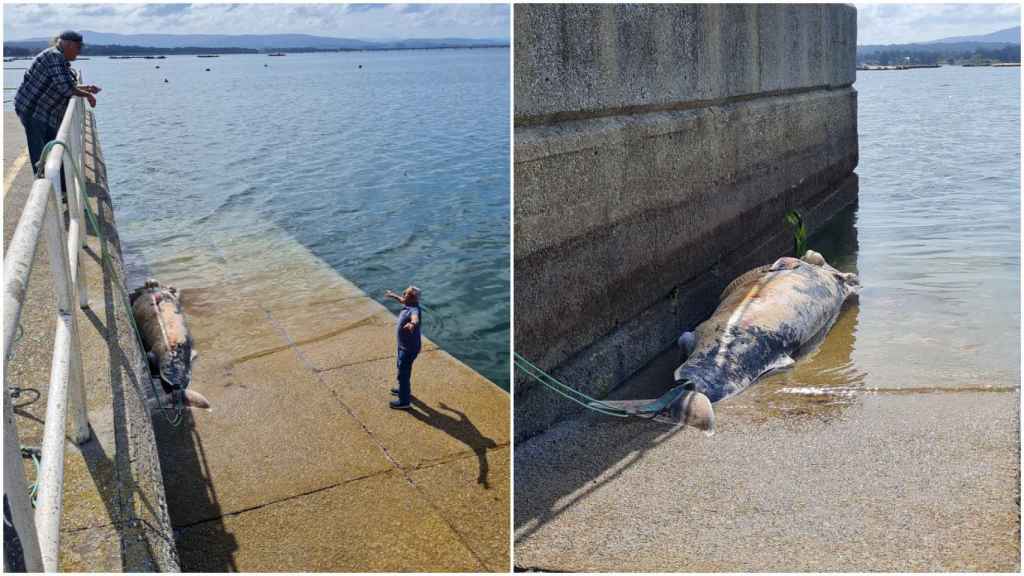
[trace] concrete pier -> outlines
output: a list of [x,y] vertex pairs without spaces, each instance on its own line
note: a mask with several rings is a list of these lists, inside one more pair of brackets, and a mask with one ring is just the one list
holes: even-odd
[[[855,74],[856,14],[852,6],[826,5],[518,5],[515,9],[515,338],[517,351],[537,365],[592,396],[602,397],[674,343],[676,336],[711,313],[721,289],[739,273],[785,253],[792,245],[783,215],[795,207],[803,213],[811,232],[856,198],[857,147]],[[516,442],[536,434],[577,409],[520,374],[515,381]]]
[[[394,315],[285,235],[259,239],[216,238],[223,281],[213,288],[191,290],[182,282],[182,299],[199,354],[191,385],[212,401],[213,411],[186,412],[176,425],[161,410],[136,421],[146,389],[140,380],[142,359],[117,296],[124,280],[101,152],[93,154],[90,193],[97,198],[117,260],[113,274],[100,271],[95,236],[89,236],[95,259],[86,259],[93,307],[80,317],[90,415],[98,439],[80,450],[68,444],[61,570],[92,571],[338,571],[506,571],[509,567],[510,427],[508,394],[427,340],[413,371],[414,409],[405,413],[387,407],[395,376]],[[47,382],[52,334],[52,303],[45,314],[32,312],[52,294],[44,259],[36,264],[31,286],[37,292],[24,307],[25,338],[17,345],[10,382]],[[5,187],[5,237],[13,231],[29,181],[22,128],[15,115],[5,113],[5,167],[22,167]],[[17,410],[22,443],[31,444],[40,429],[46,401],[44,388],[41,399]],[[116,326],[119,339],[108,341],[109,326]],[[143,423],[149,430],[148,438],[136,438]],[[128,418],[118,406],[131,403]]]
[[206,571],[503,571],[509,569],[509,395],[427,340],[413,370],[413,411],[392,411],[389,390],[395,383],[395,316],[283,233],[247,240],[215,239],[224,282],[216,287],[181,293],[199,355],[192,385],[212,402],[213,412],[191,412],[177,428],[156,417],[168,502],[184,569]]

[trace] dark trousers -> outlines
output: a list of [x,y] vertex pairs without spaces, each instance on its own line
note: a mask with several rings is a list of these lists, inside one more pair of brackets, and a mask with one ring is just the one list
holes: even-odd
[[37,164],[39,160],[43,149],[48,142],[55,139],[57,134],[57,130],[50,127],[47,123],[34,119],[29,116],[28,118],[19,116],[19,117],[25,129],[27,142],[33,173],[37,173],[40,168]]
[[399,393],[398,400],[401,404],[407,404],[411,402],[411,373],[413,363],[418,355],[418,351],[412,352],[405,350],[398,350],[397,367],[398,374],[397,376]]

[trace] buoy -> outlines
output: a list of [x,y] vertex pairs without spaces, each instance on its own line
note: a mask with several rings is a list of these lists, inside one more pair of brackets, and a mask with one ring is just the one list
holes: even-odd
[[362,66],[360,63],[358,66],[359,70],[360,68],[361,70]]
[[205,71],[211,71],[211,70],[210,68],[206,68]]
[[158,65],[156,65],[155,68],[158,69],[161,67]]

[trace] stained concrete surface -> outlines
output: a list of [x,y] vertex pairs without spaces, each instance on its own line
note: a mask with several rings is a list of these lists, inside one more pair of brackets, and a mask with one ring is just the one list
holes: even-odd
[[[903,389],[898,382],[869,388],[835,367],[851,354],[847,340],[857,324],[854,310],[846,309],[816,357],[797,365],[797,373],[768,377],[740,395],[716,404],[717,433],[709,438],[699,431],[588,414],[565,421],[515,447],[515,567],[560,571],[1020,571],[1020,386]],[[663,354],[613,394],[614,398],[653,398],[663,393],[679,360],[677,351]],[[843,394],[789,394],[785,390],[794,386],[832,388],[843,385]]]
[[851,85],[855,78],[856,10],[852,6],[761,4],[661,4],[552,4],[515,7],[515,113],[518,124],[621,112],[643,108],[670,108],[684,102],[713,101],[772,91]]
[[191,571],[506,571],[509,567],[509,395],[426,339],[413,369],[413,409],[405,413],[388,408],[395,379],[395,316],[282,232],[257,238],[210,238],[223,281],[201,288],[181,288],[182,300],[199,355],[194,367],[192,387],[210,399],[213,411],[193,411],[178,426],[156,417],[169,509],[178,539],[183,569]]
[[[217,238],[223,283],[199,290],[182,289],[182,298],[199,355],[192,386],[211,400],[213,411],[186,412],[176,426],[159,410],[151,415],[160,452],[157,482],[163,483],[173,536],[149,529],[165,504],[138,486],[146,483],[118,471],[140,455],[124,447],[129,429],[118,406],[140,398],[145,385],[122,374],[110,382],[123,351],[104,340],[109,324],[129,343],[130,329],[115,300],[118,277],[89,288],[93,300],[112,302],[113,315],[95,306],[80,316],[91,419],[98,441],[67,451],[62,569],[88,571],[146,570],[154,565],[138,561],[138,547],[156,547],[157,537],[171,554],[178,553],[184,571],[508,571],[510,468],[508,394],[427,340],[413,371],[414,411],[400,412],[387,408],[395,376],[394,315],[298,245],[278,239]],[[51,296],[44,244],[34,271],[22,321],[26,328],[8,382],[46,382],[54,316],[40,311]],[[41,399],[18,409],[22,443],[38,443],[46,401],[44,385]],[[9,238],[31,179],[24,168],[5,197],[5,238]],[[88,279],[102,280],[95,251],[86,257]],[[20,153],[16,138],[5,138],[5,167]],[[6,114],[5,134],[17,136],[21,128],[13,114]]]

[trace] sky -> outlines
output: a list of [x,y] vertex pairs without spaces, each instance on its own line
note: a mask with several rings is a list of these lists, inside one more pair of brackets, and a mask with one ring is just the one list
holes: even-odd
[[471,38],[509,38],[510,9],[506,4],[179,4],[15,4],[3,2],[3,29],[5,41],[51,36],[64,29],[89,30],[108,33],[225,34],[298,33],[333,37],[377,39],[458,37]]
[[1020,25],[1020,4],[867,4],[857,3],[858,17],[858,45],[875,44],[895,44],[930,41],[948,37],[985,34]]
[[[440,37],[508,37],[509,7],[501,4],[203,4],[14,4],[5,2],[3,20],[4,39],[14,40],[32,37],[50,37],[58,31],[69,28],[118,33],[205,33],[228,34],[259,33],[302,33],[335,37],[376,39]],[[1020,4],[858,4],[858,44],[884,44],[928,41],[951,36],[983,34],[1020,24]]]

